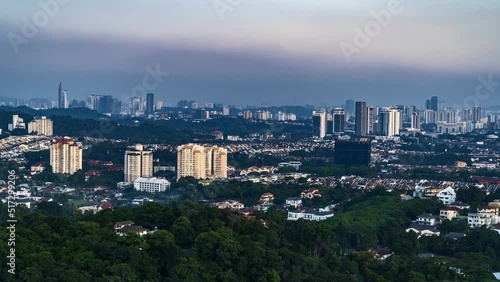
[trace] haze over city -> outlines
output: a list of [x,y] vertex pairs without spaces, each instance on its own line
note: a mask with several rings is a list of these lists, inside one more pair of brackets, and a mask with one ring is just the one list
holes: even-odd
[[[154,90],[156,97],[172,104],[182,98],[245,105],[263,105],[315,104],[340,105],[347,99],[363,100],[377,104],[408,104],[423,105],[424,98],[436,95],[449,104],[461,104],[466,96],[474,95],[479,76],[491,77],[497,82],[500,73],[499,40],[496,29],[500,24],[500,3],[496,1],[400,1],[401,11],[392,15],[390,23],[348,62],[339,45],[343,42],[354,45],[355,29],[364,30],[366,24],[374,20],[373,14],[387,9],[387,1],[278,1],[243,1],[221,17],[211,1],[126,1],[102,4],[96,1],[68,1],[27,43],[19,44],[17,55],[8,36],[0,38],[0,72],[1,96],[21,98],[41,97],[55,99],[59,82],[63,81],[71,99],[84,99],[90,94],[112,95],[126,100],[133,96],[131,89],[141,84],[149,66],[170,74]],[[13,33],[21,35],[27,19],[33,23],[33,15],[42,9],[38,2],[16,2],[3,3],[4,8],[0,14],[0,31],[4,34]],[[492,95],[481,107],[500,104],[500,95]]]

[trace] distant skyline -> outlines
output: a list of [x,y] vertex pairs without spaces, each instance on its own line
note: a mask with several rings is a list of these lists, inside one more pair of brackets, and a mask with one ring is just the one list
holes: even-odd
[[[130,91],[143,83],[143,79],[148,73],[145,67],[158,67],[169,75],[147,92],[155,93],[155,98],[173,104],[182,99],[244,105],[275,105],[312,104],[341,105],[348,99],[360,100],[379,105],[411,104],[423,107],[426,100],[435,95],[450,105],[463,104],[465,98],[474,94],[480,76],[492,76],[495,81],[500,81],[500,38],[496,29],[500,24],[500,2],[491,0],[467,1],[399,1],[404,8],[360,53],[353,56],[351,64],[346,61],[338,45],[343,42],[353,43],[356,28],[362,28],[373,19],[372,13],[386,9],[388,1],[362,0],[340,1],[312,0],[308,1],[262,0],[245,0],[220,20],[210,1],[135,1],[127,0],[111,3],[92,1],[68,1],[28,43],[20,45],[18,55],[14,52],[7,36],[11,33],[22,34],[24,16],[29,19],[41,9],[37,2],[7,2],[0,14],[0,96],[57,100],[59,81],[67,90],[69,99],[84,100],[88,94],[111,95],[125,101],[138,94]],[[479,106],[485,107],[500,103],[500,86],[488,99],[480,100]]]

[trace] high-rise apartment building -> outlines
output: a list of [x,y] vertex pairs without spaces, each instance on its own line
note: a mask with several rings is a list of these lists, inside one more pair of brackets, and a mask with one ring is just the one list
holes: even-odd
[[351,116],[353,116],[355,113],[355,101],[353,100],[347,100],[346,102],[345,109],[347,113]]
[[82,169],[82,144],[77,142],[73,139],[68,137],[58,138],[52,140],[50,150],[50,164],[54,173],[72,174],[77,171]]
[[313,118],[312,116],[313,122],[313,137],[316,137],[323,138],[326,136],[327,128],[327,116],[326,112],[323,108],[322,110],[313,112]]
[[368,112],[366,102],[358,101],[355,105],[355,134],[359,136],[363,136],[367,135],[368,128],[367,123],[368,125]]
[[150,150],[144,149],[144,146],[140,144],[136,144],[136,145],[127,149],[125,153],[124,168],[125,182],[132,182],[140,177],[148,178],[153,176],[153,152]]
[[411,116],[411,129],[418,130],[422,129],[421,128],[420,116],[419,113],[415,112],[413,112]]
[[397,135],[399,135],[401,126],[402,113],[399,109],[393,108],[383,108],[379,111],[378,126],[379,128],[378,133],[383,136],[391,137]]
[[32,121],[28,123],[28,133],[32,133],[34,132],[39,135],[53,136],[53,124],[52,120],[48,119],[44,116],[41,117],[37,117]]
[[379,109],[375,106],[368,106],[367,109],[367,133],[368,135],[372,135],[376,133],[376,129],[375,125],[377,120],[378,110]]
[[474,123],[479,122],[481,121],[482,117],[482,111],[481,107],[475,106],[472,110],[472,120]]
[[194,144],[188,144],[177,147],[177,181],[182,177],[190,176],[197,179],[216,178],[227,178],[227,149],[216,147],[206,147]]

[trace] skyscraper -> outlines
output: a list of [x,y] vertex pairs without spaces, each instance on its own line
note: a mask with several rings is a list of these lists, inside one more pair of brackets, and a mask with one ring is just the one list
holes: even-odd
[[375,129],[375,124],[377,120],[378,108],[375,106],[368,106],[367,109],[367,115],[368,119],[367,124],[367,133],[368,135],[372,135],[375,134],[376,128]]
[[62,89],[62,81],[59,86],[58,97],[58,108],[69,108],[69,103],[68,98],[67,91]]
[[358,101],[355,105],[355,134],[359,136],[363,136],[367,135],[367,131],[368,127],[367,126],[368,120],[367,107],[366,102]]
[[346,115],[345,110],[340,108],[336,108],[332,111],[333,121],[333,133],[343,133],[345,129]]
[[177,147],[177,180],[183,177],[191,176],[197,179],[216,178],[227,178],[227,149],[216,147],[206,147],[194,144],[188,144]]
[[355,114],[355,101],[353,100],[347,100],[346,103],[345,109],[347,113],[351,116]]
[[481,111],[482,111],[481,107],[475,106],[472,110],[472,121],[475,123],[480,122],[482,118],[482,115]]
[[397,135],[399,135],[401,126],[402,113],[399,109],[393,108],[383,108],[379,111],[378,126],[379,128],[378,133],[383,136],[391,137]]
[[148,93],[146,99],[146,114],[150,115],[153,114],[154,110],[154,94],[152,93]]
[[132,182],[140,177],[148,178],[153,176],[153,152],[150,150],[145,150],[142,144],[136,144],[135,146],[129,147],[125,154],[125,162],[124,166],[125,182]]
[[322,110],[313,112],[313,137],[315,137],[324,138],[326,134],[326,122],[327,124],[326,116],[326,112],[323,108]]
[[419,113],[415,112],[413,112],[411,116],[411,128],[415,130],[420,130],[421,128],[420,116]]
[[50,164],[52,167],[52,171],[55,173],[73,174],[77,171],[82,169],[82,144],[77,142],[73,139],[68,137],[58,138],[52,140],[50,150]]
[[437,96],[433,96],[432,98],[431,96],[431,110],[438,111],[439,111],[439,101]]

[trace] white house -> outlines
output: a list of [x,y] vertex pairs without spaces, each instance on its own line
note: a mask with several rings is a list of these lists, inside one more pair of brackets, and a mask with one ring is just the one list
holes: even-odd
[[289,206],[293,206],[295,208],[302,206],[302,198],[298,197],[294,197],[290,198],[287,198],[286,201],[286,205]]
[[454,189],[450,187],[449,187],[445,189],[436,194],[436,198],[437,196],[441,202],[446,205],[449,205],[455,202],[456,200],[456,194]]
[[301,219],[307,220],[310,221],[321,221],[334,216],[334,213],[328,212],[321,212],[313,210],[309,210],[307,211],[289,211],[288,213],[287,220],[290,220],[295,221]]
[[426,213],[419,215],[417,218],[416,223],[423,225],[434,226],[439,223],[440,219],[439,216],[437,216],[427,213]]
[[310,188],[306,190],[305,190],[301,193],[301,197],[304,198],[311,199],[315,197],[321,197],[322,195],[319,189],[315,188]]
[[440,232],[435,226],[423,225],[416,223],[412,223],[406,230],[406,232],[411,232],[411,231],[415,232],[418,236],[419,239],[422,236],[439,236],[440,234]]
[[170,183],[168,180],[159,178],[146,178],[138,177],[134,182],[134,189],[138,191],[142,191],[146,192],[151,193],[163,192],[170,188]]
[[468,218],[468,222],[469,226],[473,228],[485,225],[483,226],[489,227],[496,224],[500,223],[500,217],[494,213],[488,212],[479,212],[475,213],[469,213]]

